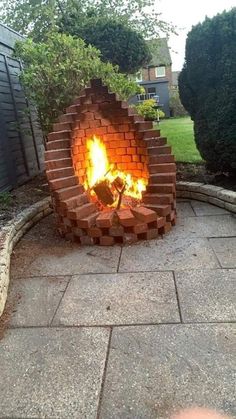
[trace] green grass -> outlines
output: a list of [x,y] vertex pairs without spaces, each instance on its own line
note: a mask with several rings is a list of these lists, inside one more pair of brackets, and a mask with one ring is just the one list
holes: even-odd
[[161,136],[167,137],[169,143],[172,147],[172,151],[175,156],[177,162],[182,162],[195,163],[202,162],[202,159],[196,147],[194,139],[193,128],[193,123],[189,117],[183,117],[181,118],[175,118],[171,119],[161,120],[159,124],[159,128],[161,131]]

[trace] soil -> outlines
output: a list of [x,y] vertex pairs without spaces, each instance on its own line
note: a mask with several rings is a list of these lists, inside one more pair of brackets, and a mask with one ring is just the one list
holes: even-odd
[[236,175],[231,175],[231,176],[227,173],[212,173],[206,169],[205,164],[201,163],[196,164],[188,163],[177,163],[177,180],[179,181],[198,182],[215,185],[227,189],[231,190],[236,191]]
[[2,227],[10,220],[20,212],[26,208],[49,195],[49,191],[47,182],[45,174],[40,174],[25,184],[9,192],[0,193],[0,228]]

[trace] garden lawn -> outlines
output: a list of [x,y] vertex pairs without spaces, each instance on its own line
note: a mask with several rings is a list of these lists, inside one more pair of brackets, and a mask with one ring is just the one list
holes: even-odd
[[177,162],[182,162],[195,163],[202,162],[202,159],[196,147],[194,139],[193,128],[193,123],[189,117],[184,117],[180,118],[174,118],[163,120],[161,120],[158,127],[161,131],[161,136],[167,137],[169,143],[172,147],[172,151],[175,156]]

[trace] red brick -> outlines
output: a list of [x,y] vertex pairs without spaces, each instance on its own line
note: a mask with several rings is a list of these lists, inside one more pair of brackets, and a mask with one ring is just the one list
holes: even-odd
[[60,202],[59,206],[63,209],[71,210],[72,209],[82,205],[89,202],[88,196],[87,193],[83,193],[78,196],[76,196]]
[[99,213],[97,212],[90,215],[89,216],[79,220],[77,220],[77,223],[78,227],[83,228],[89,228],[93,226],[95,226],[96,219]]
[[81,237],[86,235],[85,231],[78,227],[73,227],[72,230],[73,234],[78,237]]
[[121,124],[123,125],[118,125],[118,131],[121,132],[128,132],[129,130],[129,125],[127,124]]
[[125,233],[123,237],[123,243],[126,244],[130,244],[134,243],[138,241],[138,237],[137,234],[133,233]]
[[126,153],[126,149],[124,148],[117,148],[116,153],[117,151],[117,155],[125,155]]
[[152,222],[156,220],[157,220],[157,216],[156,212],[142,206],[138,207],[136,207],[131,209],[132,212],[136,218],[143,222],[148,223]]
[[118,237],[123,236],[124,232],[124,227],[120,225],[116,225],[118,226],[112,226],[109,230],[109,234],[112,236]]
[[125,132],[125,139],[133,140],[134,138],[134,132]]
[[132,155],[132,161],[135,162],[140,162],[140,156],[136,155]]
[[105,211],[101,212],[99,216],[97,217],[96,222],[97,227],[104,228],[110,228],[112,225],[113,220],[114,216],[114,211],[112,210],[110,211]]
[[90,122],[93,122],[91,121],[81,121],[79,125],[80,130],[84,130],[90,127]]
[[96,205],[92,203],[88,203],[69,211],[68,213],[68,217],[72,219],[77,220],[82,219],[87,217],[96,211]]
[[101,126],[101,124],[100,120],[93,120],[89,121],[89,127],[92,128],[97,128]]
[[62,130],[64,131],[53,132],[48,134],[48,141],[51,141],[63,139],[67,139],[71,138],[71,130]]
[[65,158],[67,158],[71,156],[71,152],[70,149],[62,149],[60,150],[54,150],[46,151],[45,154],[45,160],[55,160]]
[[91,237],[87,235],[80,237],[80,240],[81,244],[86,245],[91,245],[95,244],[94,238]]
[[49,185],[51,189],[52,190],[54,191],[55,190],[64,188],[72,186],[77,185],[78,181],[77,177],[73,175],[73,176],[66,177],[62,178],[56,179],[49,181]]
[[130,162],[131,162],[131,156],[127,155],[125,155],[120,158],[122,158],[122,162],[126,163],[127,161],[127,163]]
[[159,229],[159,233],[161,234],[165,234],[169,232],[170,231],[172,226],[171,223],[172,222],[166,222],[164,226]]
[[120,224],[126,227],[134,226],[136,224],[136,220],[134,216],[130,210],[128,209],[122,209],[118,211],[117,210],[118,219],[119,217]]
[[88,229],[88,235],[92,237],[101,237],[102,235],[102,230],[100,228],[96,227],[92,227]]
[[137,222],[137,223],[133,228],[133,232],[136,234],[145,233],[148,229],[148,225],[146,223],[142,222]]
[[136,147],[127,147],[127,154],[134,155],[132,154],[136,154],[137,150]]
[[74,171],[72,167],[65,167],[63,168],[55,169],[51,170],[47,170],[47,176],[48,180],[58,179],[63,177],[64,176],[72,176],[74,173]]
[[158,229],[154,228],[153,229],[149,229],[146,233],[146,239],[149,240],[157,238],[159,234]]
[[105,246],[109,246],[114,244],[114,238],[110,236],[103,236],[99,238],[99,241],[100,245]]
[[74,186],[65,188],[57,190],[54,193],[55,198],[60,201],[68,199],[72,197],[77,196],[84,192],[84,189],[82,185],[76,185]]
[[70,140],[68,139],[64,140],[60,140],[52,141],[47,142],[46,147],[46,148],[48,151],[51,150],[65,149],[70,147]]

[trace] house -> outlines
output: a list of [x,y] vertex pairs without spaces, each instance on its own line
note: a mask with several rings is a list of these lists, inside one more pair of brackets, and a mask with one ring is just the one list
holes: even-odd
[[19,77],[22,70],[22,66],[20,61],[13,57],[14,45],[17,40],[25,40],[22,36],[11,29],[0,23],[0,192],[10,190],[18,185],[23,183],[42,171],[44,146],[43,137],[42,132],[38,124],[36,111],[28,101],[26,96],[20,83]]
[[145,91],[145,95],[138,95],[136,99],[136,103],[154,97],[157,101],[158,105],[165,113],[166,117],[170,117],[169,98],[169,89],[172,84],[172,65],[168,42],[166,38],[158,39],[147,41],[149,46],[152,53],[152,58],[148,65],[141,69],[139,73],[136,76],[136,80],[140,85],[144,87]]

